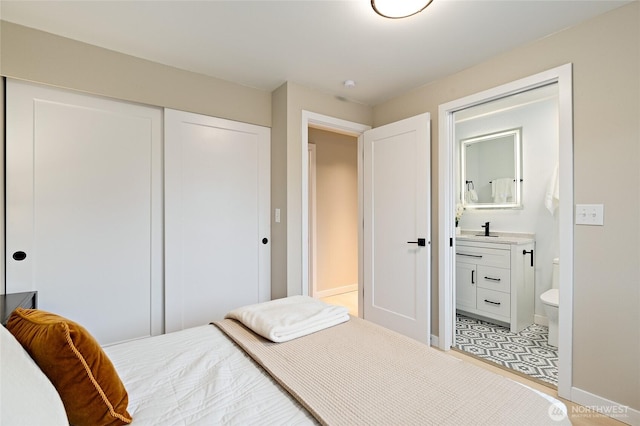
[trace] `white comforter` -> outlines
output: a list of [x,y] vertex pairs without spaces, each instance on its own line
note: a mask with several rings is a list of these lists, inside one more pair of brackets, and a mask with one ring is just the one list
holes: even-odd
[[129,396],[129,411],[133,418],[133,425],[284,425],[316,424],[311,415],[294,400],[259,367],[214,326],[206,325],[148,339],[138,340],[104,348],[123,381]]

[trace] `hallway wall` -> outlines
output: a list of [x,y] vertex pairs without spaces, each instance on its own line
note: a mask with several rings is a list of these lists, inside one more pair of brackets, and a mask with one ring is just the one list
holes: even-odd
[[317,277],[316,290],[319,297],[357,290],[358,274],[357,219],[358,215],[357,164],[357,138],[314,128],[309,128],[309,142],[316,144],[316,205]]

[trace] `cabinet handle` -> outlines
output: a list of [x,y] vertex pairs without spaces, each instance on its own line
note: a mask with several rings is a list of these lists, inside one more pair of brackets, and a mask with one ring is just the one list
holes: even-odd
[[498,306],[502,304],[499,302],[495,302],[485,299],[484,302],[494,305],[497,305]]
[[472,270],[471,273],[471,283],[474,284],[475,284],[475,281],[474,276],[475,270]]
[[480,258],[480,259],[484,256],[480,255],[477,255],[461,253],[456,253],[457,255],[471,257],[476,258]]
[[494,278],[485,276],[484,279],[493,281],[498,282],[499,282],[502,280],[498,278]]
[[533,253],[534,253],[533,249],[529,251],[525,250],[523,250],[522,254],[524,255],[522,256],[529,254],[531,255],[530,262],[530,266],[533,267],[534,265],[534,259]]

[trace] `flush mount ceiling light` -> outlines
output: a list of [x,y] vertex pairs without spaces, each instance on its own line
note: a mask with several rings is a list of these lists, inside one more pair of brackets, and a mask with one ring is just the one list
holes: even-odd
[[375,12],[384,17],[394,19],[407,17],[418,13],[425,9],[433,0],[371,0],[371,5]]

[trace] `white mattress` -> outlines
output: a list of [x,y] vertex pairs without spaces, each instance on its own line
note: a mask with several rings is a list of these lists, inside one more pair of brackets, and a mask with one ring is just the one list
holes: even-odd
[[104,348],[123,381],[129,396],[129,412],[133,418],[133,425],[247,425],[251,424],[270,425],[294,425],[317,424],[311,415],[294,400],[240,349],[213,325],[206,325],[147,339],[133,341]]

